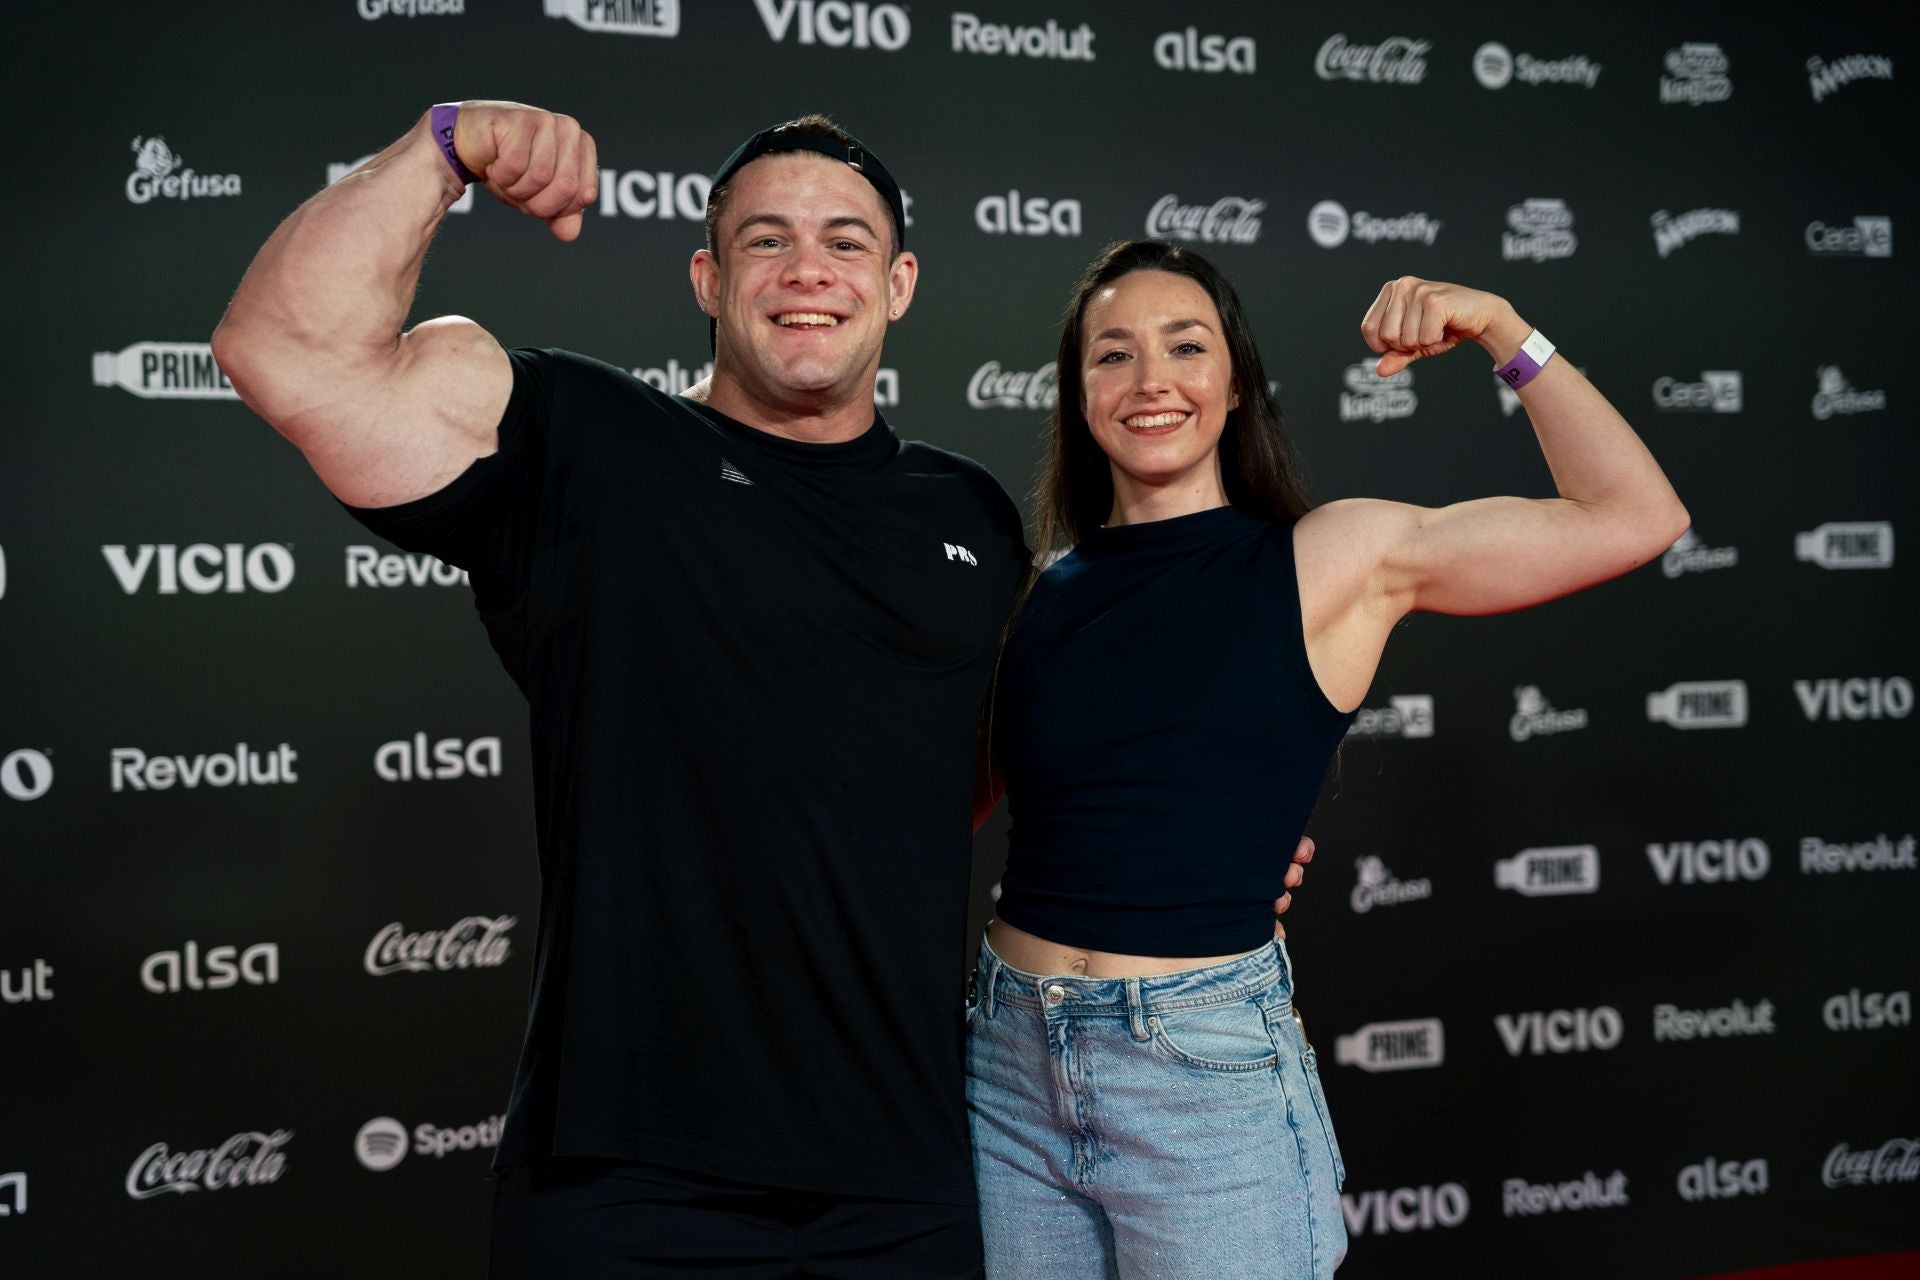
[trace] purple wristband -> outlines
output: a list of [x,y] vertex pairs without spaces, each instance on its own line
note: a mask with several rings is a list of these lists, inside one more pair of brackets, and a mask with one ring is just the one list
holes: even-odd
[[454,128],[460,109],[458,103],[443,103],[432,106],[430,113],[430,127],[435,139],[457,178],[464,184],[470,185],[482,180],[467,168],[461,160],[454,145]]
[[1493,371],[1496,377],[1511,390],[1517,391],[1540,373],[1545,363],[1555,353],[1556,347],[1535,328],[1510,360]]

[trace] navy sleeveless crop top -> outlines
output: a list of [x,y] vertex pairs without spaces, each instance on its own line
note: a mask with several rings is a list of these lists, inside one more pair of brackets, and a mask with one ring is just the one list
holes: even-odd
[[1009,855],[996,914],[1012,925],[1058,944],[1130,954],[1174,957],[1223,955],[1255,949],[1272,938],[1272,905],[1338,745],[1353,718],[1328,702],[1307,662],[1290,528],[1225,507],[1160,521],[1098,530],[1041,574],[1008,636],[998,682],[994,726],[1012,814]]

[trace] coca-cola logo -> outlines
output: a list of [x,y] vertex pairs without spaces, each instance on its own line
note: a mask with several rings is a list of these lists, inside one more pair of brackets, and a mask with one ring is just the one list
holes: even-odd
[[1844,1142],[1830,1151],[1822,1170],[1822,1182],[1829,1188],[1920,1181],[1920,1139],[1892,1138],[1876,1149],[1853,1150]]
[[419,972],[502,966],[510,954],[509,930],[518,922],[515,916],[506,915],[497,917],[467,916],[446,930],[408,933],[397,920],[381,929],[370,942],[365,952],[364,967],[369,974],[378,976],[405,971]]
[[125,1187],[128,1197],[139,1200],[167,1194],[270,1184],[279,1180],[287,1167],[283,1148],[294,1134],[289,1128],[270,1132],[252,1131],[238,1132],[216,1148],[174,1152],[166,1143],[155,1143],[140,1153],[127,1172]]
[[1050,362],[1033,371],[1003,369],[998,361],[988,361],[977,369],[969,381],[967,396],[969,405],[976,409],[997,407],[1051,410],[1057,402],[1057,371],[1054,363]]
[[1266,207],[1265,200],[1233,196],[1223,197],[1209,204],[1181,204],[1176,195],[1169,192],[1151,206],[1146,222],[1147,235],[1157,238],[1216,243],[1249,244],[1258,240],[1262,227],[1260,215]]
[[1329,37],[1319,50],[1315,62],[1316,75],[1323,80],[1345,79],[1383,83],[1418,84],[1423,80],[1427,67],[1425,56],[1431,46],[1430,41],[1394,36],[1376,45],[1351,44],[1342,32]]

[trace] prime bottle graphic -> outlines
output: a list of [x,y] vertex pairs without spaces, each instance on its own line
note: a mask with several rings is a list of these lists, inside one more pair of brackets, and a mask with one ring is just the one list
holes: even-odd
[[237,393],[217,363],[207,342],[139,341],[117,352],[93,353],[93,385],[100,387],[118,387],[142,398],[165,399],[238,399]]

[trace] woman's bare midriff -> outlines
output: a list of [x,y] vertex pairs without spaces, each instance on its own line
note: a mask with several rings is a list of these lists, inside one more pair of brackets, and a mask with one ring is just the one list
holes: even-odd
[[1130,978],[1152,976],[1206,967],[1240,958],[1250,952],[1208,957],[1151,957],[1071,947],[1049,941],[997,919],[988,924],[988,941],[993,951],[1007,966],[1036,975],[1077,975],[1099,978]]

